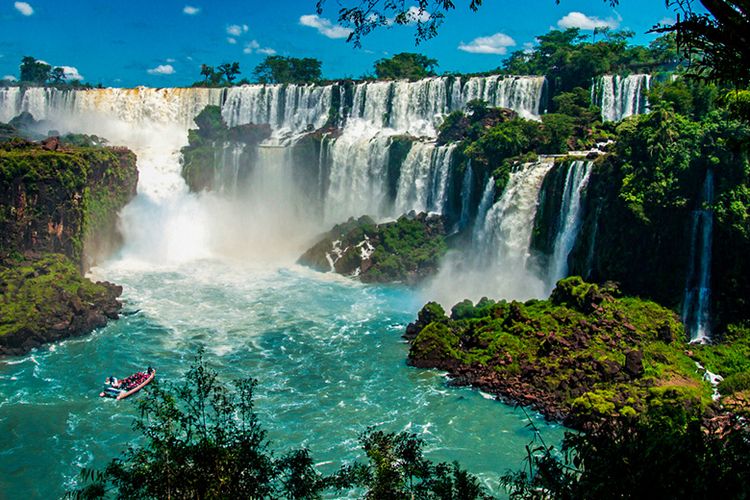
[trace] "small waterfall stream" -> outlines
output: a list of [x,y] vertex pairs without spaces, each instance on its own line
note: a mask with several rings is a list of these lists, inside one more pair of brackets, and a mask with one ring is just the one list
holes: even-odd
[[617,75],[604,75],[594,80],[591,91],[591,102],[601,107],[602,121],[619,121],[629,116],[648,112],[648,101],[646,95],[650,87],[651,76],[647,74],[633,74],[624,77]]
[[593,162],[580,160],[570,163],[566,176],[558,222],[558,229],[555,241],[553,254],[548,269],[548,287],[551,291],[558,280],[567,276],[568,268],[568,257],[574,245],[580,230],[582,219],[582,206],[581,202],[582,194],[586,187],[591,173]]
[[711,273],[713,222],[714,177],[713,170],[709,168],[706,172],[698,207],[691,212],[691,239],[690,256],[682,312],[682,319],[690,337],[690,342],[704,343],[710,339],[711,329],[710,320],[711,284]]

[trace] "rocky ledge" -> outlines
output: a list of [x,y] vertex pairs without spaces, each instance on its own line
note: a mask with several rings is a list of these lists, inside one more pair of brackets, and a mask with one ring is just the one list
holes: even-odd
[[550,418],[576,428],[601,417],[637,415],[642,412],[676,407],[703,415],[713,413],[712,388],[687,349],[683,327],[674,313],[652,302],[635,298],[619,297],[614,285],[598,286],[573,277],[559,281],[549,300],[533,300],[523,303],[483,299],[475,305],[468,300],[455,305],[448,318],[440,305],[430,302],[420,311],[417,321],[408,326],[405,337],[411,341],[408,364],[418,367],[447,370],[453,384],[473,386],[493,394],[502,400],[529,406]]
[[116,299],[122,294],[122,287],[106,282],[94,282],[82,276],[71,260],[60,254],[27,254],[21,258],[0,260],[0,355],[19,355],[43,344],[89,333],[95,329],[106,325],[109,319],[116,319],[123,305]]
[[322,272],[332,271],[344,275],[356,277],[364,282],[399,282],[414,285],[437,272],[439,261],[447,249],[444,222],[442,216],[423,213],[417,214],[412,212],[394,221],[377,225],[372,218],[365,216],[358,219],[351,218],[345,223],[337,225],[299,258],[298,263],[311,267]]

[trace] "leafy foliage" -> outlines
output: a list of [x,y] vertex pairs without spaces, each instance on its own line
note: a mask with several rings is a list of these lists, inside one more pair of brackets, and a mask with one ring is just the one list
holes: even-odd
[[322,77],[321,68],[321,61],[313,58],[299,58],[280,56],[275,55],[273,56],[267,56],[264,61],[257,65],[253,72],[253,76],[256,81],[260,83],[312,83],[320,81]]
[[101,471],[82,469],[79,489],[68,493],[69,497],[86,499],[103,498],[114,494],[121,498],[269,498],[316,499],[325,491],[358,488],[364,491],[364,498],[383,499],[409,497],[448,500],[467,500],[489,498],[476,478],[457,465],[433,464],[423,456],[423,441],[413,434],[405,433],[393,434],[369,429],[359,437],[368,461],[344,466],[330,477],[318,473],[308,449],[295,449],[276,459],[254,409],[253,397],[256,381],[252,379],[237,380],[230,387],[223,384],[205,361],[200,350],[181,384],[151,384],[149,394],[138,403],[140,414],[133,427],[144,438]]
[[578,434],[567,433],[560,451],[543,443],[530,448],[525,470],[507,473],[502,480],[512,498],[522,499],[629,498],[746,498],[750,493],[750,434],[746,422],[734,421],[721,433],[709,432],[696,419],[680,425],[673,420],[652,416],[644,419],[621,418],[604,421],[586,432]]
[[399,53],[387,59],[381,59],[375,62],[375,73],[378,79],[403,79],[416,80],[435,75],[434,69],[437,65],[437,61],[420,54],[412,53]]

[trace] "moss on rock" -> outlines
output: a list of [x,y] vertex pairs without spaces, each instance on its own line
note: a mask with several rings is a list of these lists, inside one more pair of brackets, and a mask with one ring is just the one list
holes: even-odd
[[454,306],[450,318],[438,314],[434,305],[428,304],[420,315],[420,320],[407,328],[408,337],[412,338],[408,362],[415,366],[448,370],[456,383],[476,386],[493,393],[504,399],[530,405],[548,416],[575,426],[594,418],[613,416],[628,416],[666,404],[678,404],[699,414],[711,405],[711,388],[688,354],[681,323],[673,312],[653,302],[630,297],[617,298],[616,288],[583,282],[578,276],[560,280],[549,300],[532,300],[525,303],[484,299],[475,305],[466,300]]

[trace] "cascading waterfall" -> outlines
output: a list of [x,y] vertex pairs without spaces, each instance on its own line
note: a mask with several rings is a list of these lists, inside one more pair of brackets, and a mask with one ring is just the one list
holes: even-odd
[[413,144],[401,167],[398,187],[395,204],[395,214],[405,213],[410,210],[443,213],[446,204],[449,173],[453,151],[455,150],[456,145],[436,146],[432,143],[422,143],[418,142]]
[[463,229],[469,224],[470,220],[471,200],[473,189],[473,171],[470,159],[466,165],[462,182],[461,195],[461,212],[458,227],[459,231]]
[[[123,225],[132,247],[151,257],[184,259],[229,252],[233,255],[238,247],[258,248],[245,233],[253,224],[240,223],[251,208],[246,200],[258,197],[259,208],[274,207],[285,214],[280,218],[267,214],[266,222],[284,234],[292,231],[300,242],[333,224],[364,213],[387,219],[412,210],[445,213],[448,203],[454,146],[438,146],[433,142],[439,123],[447,113],[464,107],[470,100],[483,99],[493,106],[506,106],[529,118],[538,118],[546,78],[494,76],[481,77],[434,77],[412,82],[405,81],[338,83],[327,85],[249,85],[224,89],[109,89],[63,90],[48,88],[0,88],[0,121],[6,121],[26,110],[38,120],[50,120],[43,126],[66,131],[92,133],[109,138],[112,143],[129,145],[139,157],[141,197],[123,211]],[[214,174],[217,192],[190,196],[181,174],[179,149],[186,144],[186,130],[195,126],[193,119],[206,105],[219,105],[227,125],[270,124],[273,136],[258,147],[219,145],[216,164],[224,166]],[[320,143],[317,164],[303,165],[290,151],[306,132],[337,125],[341,132],[328,134]],[[148,251],[152,238],[144,230],[166,233],[164,252]],[[304,174],[318,183],[313,197],[308,186],[300,186],[299,168],[315,169]],[[317,205],[288,211],[283,199],[301,199]],[[461,200],[461,217],[467,219],[472,212],[469,200]],[[273,189],[257,190],[274,176],[280,176]],[[470,199],[472,182],[470,168],[463,190]],[[191,220],[214,220],[188,231]],[[398,143],[401,153],[392,159],[391,150]],[[185,244],[186,234],[196,234],[198,239]],[[283,167],[269,167],[269,163],[282,162]],[[163,217],[153,216],[159,206]],[[142,216],[149,221],[144,225],[137,220]],[[263,218],[254,217],[254,222],[261,223]]]
[[483,296],[498,297],[510,297],[519,299],[542,298],[545,292],[544,280],[527,266],[530,254],[529,247],[542,184],[545,177],[554,164],[553,159],[544,158],[537,162],[523,164],[510,174],[510,178],[501,197],[494,204],[495,180],[490,178],[483,193],[470,246],[467,252],[454,252],[448,255],[438,275],[428,289],[429,296],[447,306],[467,297],[476,300]]
[[591,91],[592,103],[601,107],[602,121],[619,121],[629,116],[648,112],[648,101],[646,95],[650,87],[651,76],[647,74],[634,74],[623,77],[618,75],[604,75],[595,79]]
[[529,247],[540,189],[545,176],[555,163],[552,161],[544,160],[539,162],[524,164],[512,173],[502,197],[487,211],[477,237],[478,252],[485,264],[494,269],[502,269],[506,272],[513,273],[521,270],[525,270],[529,255]]
[[548,290],[552,290],[558,280],[567,276],[568,268],[568,257],[573,248],[580,229],[582,220],[581,201],[582,194],[587,186],[593,162],[578,160],[570,163],[566,175],[558,221],[558,231],[555,239],[553,255],[549,264]]
[[706,172],[698,208],[691,212],[691,240],[690,255],[682,313],[682,318],[692,342],[703,343],[710,339],[711,264],[712,252],[713,210],[714,187],[713,170],[709,168]]

